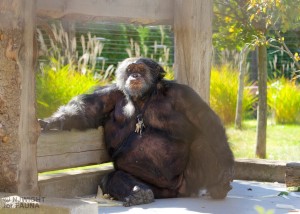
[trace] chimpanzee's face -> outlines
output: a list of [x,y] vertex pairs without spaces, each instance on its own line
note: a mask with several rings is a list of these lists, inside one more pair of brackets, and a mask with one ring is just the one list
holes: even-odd
[[127,66],[125,73],[126,71],[125,80],[125,85],[124,83],[126,93],[133,97],[140,97],[144,95],[151,87],[153,83],[153,78],[151,74],[150,68],[146,65],[142,63],[133,63]]

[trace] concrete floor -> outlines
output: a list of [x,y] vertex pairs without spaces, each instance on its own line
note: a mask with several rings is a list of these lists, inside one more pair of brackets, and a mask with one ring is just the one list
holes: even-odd
[[[213,200],[206,197],[196,198],[157,199],[154,203],[130,207],[117,206],[105,207],[103,205],[99,206],[99,213],[171,213],[175,214],[180,213],[200,213],[231,214],[265,214],[300,213],[300,192],[289,192],[288,195],[279,196],[279,194],[286,191],[285,185],[276,183],[267,183],[237,180],[233,182],[233,188],[229,193],[225,200]],[[260,212],[256,210],[258,208],[264,210]],[[272,212],[266,212],[272,210]]]

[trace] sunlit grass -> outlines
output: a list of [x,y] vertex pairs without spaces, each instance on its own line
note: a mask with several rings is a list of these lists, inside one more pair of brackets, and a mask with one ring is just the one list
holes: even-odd
[[[268,121],[267,132],[267,159],[275,160],[296,161],[300,161],[300,125],[273,125],[272,121]],[[230,144],[236,158],[255,158],[256,136],[256,120],[248,120],[243,122],[243,130],[237,130],[232,126],[227,126],[227,132],[229,139]]]

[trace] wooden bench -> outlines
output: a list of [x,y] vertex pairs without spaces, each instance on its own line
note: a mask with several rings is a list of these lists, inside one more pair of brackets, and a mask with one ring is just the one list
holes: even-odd
[[[39,188],[42,196],[53,197],[60,197],[71,198],[89,195],[96,194],[97,187],[103,175],[113,170],[112,164],[101,165],[97,165],[91,168],[72,170],[65,170],[61,172],[49,173],[40,173],[49,171],[105,163],[111,161],[106,150],[103,138],[103,130],[101,126],[99,129],[83,131],[54,131],[42,132],[39,138],[37,148],[37,163],[39,174]],[[300,170],[300,163],[289,163],[282,161],[276,161],[257,159],[237,159],[235,162],[235,179],[275,182],[283,183],[287,180],[287,186],[296,185],[300,186],[299,182]]]

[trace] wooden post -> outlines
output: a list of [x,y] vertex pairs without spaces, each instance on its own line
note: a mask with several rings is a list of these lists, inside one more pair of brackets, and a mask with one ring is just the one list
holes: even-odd
[[208,0],[175,0],[174,5],[174,22],[175,50],[175,77],[178,82],[186,84],[190,86],[209,104],[210,73],[212,54],[212,1]]
[[39,131],[38,125],[35,114],[35,77],[34,66],[35,60],[34,45],[35,23],[35,0],[2,0],[0,3],[0,82],[0,98],[1,102],[0,127],[0,191],[11,192],[17,193],[21,195],[38,195],[36,156],[36,148]]

